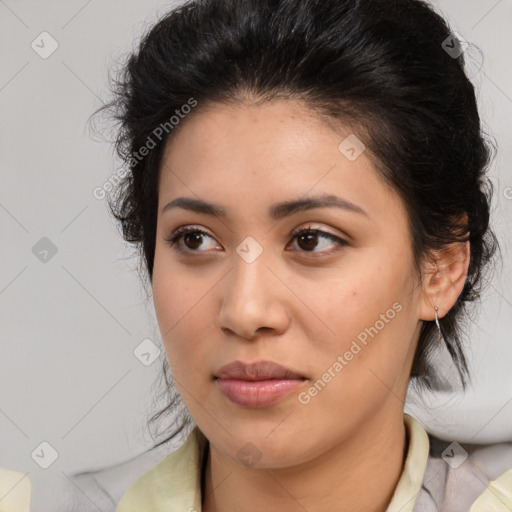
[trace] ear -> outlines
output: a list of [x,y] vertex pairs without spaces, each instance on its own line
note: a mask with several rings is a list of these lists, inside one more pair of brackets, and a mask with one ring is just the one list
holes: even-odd
[[435,262],[427,264],[423,272],[422,295],[420,306],[419,317],[421,320],[432,321],[435,319],[435,306],[438,306],[438,317],[441,318],[446,315],[456,302],[462,291],[465,283],[469,266],[470,256],[470,244],[468,240],[465,242],[458,242],[451,244],[434,255]]

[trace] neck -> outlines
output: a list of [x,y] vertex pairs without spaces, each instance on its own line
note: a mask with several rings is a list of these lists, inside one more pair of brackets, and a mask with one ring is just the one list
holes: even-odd
[[383,410],[359,428],[354,434],[315,458],[297,466],[282,468],[247,468],[224,456],[210,444],[204,479],[202,512],[233,512],[241,510],[245,512],[259,512],[263,510],[278,510],[285,512],[309,511],[336,512],[347,510],[354,512],[385,512],[391,500],[403,470],[408,444],[402,411],[394,411],[391,417],[388,411]]

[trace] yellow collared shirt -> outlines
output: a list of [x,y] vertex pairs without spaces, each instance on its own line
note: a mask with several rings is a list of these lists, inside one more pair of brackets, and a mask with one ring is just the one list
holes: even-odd
[[[196,427],[181,447],[135,481],[123,496],[115,512],[201,512],[201,469],[206,443],[204,436]],[[445,475],[453,475],[458,469],[453,469],[442,459],[430,450],[429,436],[420,423],[410,415],[404,413],[404,421],[409,437],[409,444],[404,467],[393,497],[386,512],[425,512],[436,511],[456,512],[456,509],[436,508],[454,497],[445,499],[450,492],[459,492],[450,485],[444,485],[450,478],[432,479],[428,482],[424,482],[427,466],[431,460],[430,472],[435,471],[437,475],[441,474],[434,464],[449,468]],[[463,512],[482,512],[503,511],[512,512],[512,468],[493,481],[489,481],[485,490],[473,503],[470,509]],[[470,471],[468,464],[461,473]],[[436,494],[439,500],[436,505]]]

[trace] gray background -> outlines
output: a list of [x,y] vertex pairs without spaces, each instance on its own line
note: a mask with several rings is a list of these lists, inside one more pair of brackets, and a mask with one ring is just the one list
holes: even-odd
[[[33,480],[72,469],[77,470],[113,464],[141,452],[152,444],[145,423],[152,406],[153,385],[160,370],[159,358],[148,367],[133,355],[134,350],[146,337],[160,344],[152,303],[147,302],[136,271],[137,263],[109,217],[105,202],[94,198],[92,189],[103,184],[118,167],[110,145],[93,136],[86,121],[107,95],[107,72],[113,62],[131,49],[142,31],[173,4],[168,2],[123,0],[38,1],[0,0],[0,31],[2,59],[0,70],[0,140],[2,185],[0,189],[0,324],[2,355],[0,359],[0,466],[29,473]],[[511,42],[512,0],[440,0],[436,4],[463,38],[475,44],[484,52],[484,60],[471,48],[466,51],[487,131],[496,137],[500,150],[491,170],[496,191],[492,221],[503,245],[504,266],[488,284],[480,314],[475,313],[468,331],[472,344],[469,352],[475,385],[466,393],[410,394],[407,409],[435,434],[460,441],[485,442],[512,439],[512,346],[510,333],[512,324],[511,259],[510,255],[512,203],[511,139],[512,89]],[[44,60],[30,45],[45,30],[58,42],[58,49]],[[45,440],[58,452],[58,459],[44,470],[30,456]],[[43,262],[32,252],[35,245],[45,236],[57,247],[57,253]],[[455,374],[441,354],[438,361],[449,378]]]

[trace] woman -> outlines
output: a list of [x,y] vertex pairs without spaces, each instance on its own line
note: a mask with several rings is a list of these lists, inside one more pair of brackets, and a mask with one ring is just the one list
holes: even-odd
[[180,424],[157,447],[188,426],[193,426],[183,446],[138,478],[119,501],[118,512],[144,511],[388,511],[465,511],[512,510],[512,446],[477,447],[439,441],[403,410],[409,384],[431,388],[439,385],[431,359],[445,344],[465,387],[469,376],[460,329],[467,305],[478,296],[482,274],[498,246],[488,221],[491,190],[485,173],[490,161],[490,147],[482,133],[473,86],[465,74],[463,47],[442,18],[421,0],[200,0],[188,2],[162,18],[145,36],[117,84],[117,97],[111,106],[121,124],[116,148],[127,166],[123,182],[109,203],[126,239],[141,248],[171,376],[166,374],[172,401],[155,420],[186,406]]

